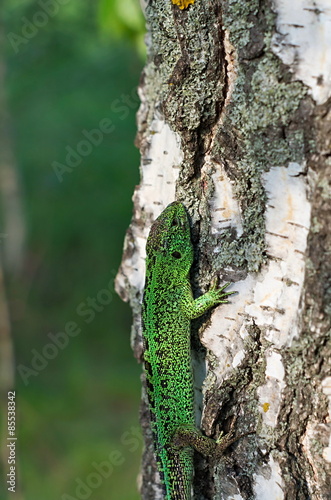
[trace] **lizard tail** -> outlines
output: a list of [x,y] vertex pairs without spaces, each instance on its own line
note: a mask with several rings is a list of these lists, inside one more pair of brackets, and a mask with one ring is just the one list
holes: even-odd
[[190,448],[185,448],[178,452],[168,451],[167,471],[164,476],[166,491],[166,500],[191,500],[191,488],[193,476],[193,450]]

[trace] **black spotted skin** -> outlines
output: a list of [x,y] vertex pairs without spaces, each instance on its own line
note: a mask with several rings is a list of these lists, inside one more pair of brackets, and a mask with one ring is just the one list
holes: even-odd
[[144,353],[144,362],[151,419],[154,436],[157,461],[166,500],[189,500],[191,496],[191,489],[193,474],[193,446],[199,449],[199,442],[203,440],[207,453],[217,445],[214,441],[199,434],[195,427],[193,381],[190,350],[190,324],[192,319],[201,315],[211,307],[221,303],[227,302],[226,298],[231,292],[221,292],[227,285],[218,290],[214,285],[206,294],[194,300],[189,279],[189,273],[193,260],[193,253],[188,216],[182,203],[174,202],[165,209],[152,225],[146,247],[146,277],[142,313]]

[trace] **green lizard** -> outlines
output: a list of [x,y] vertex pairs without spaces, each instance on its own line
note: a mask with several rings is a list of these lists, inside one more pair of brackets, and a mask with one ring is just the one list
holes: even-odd
[[190,500],[193,474],[193,447],[203,454],[218,458],[226,447],[239,438],[233,438],[232,431],[217,441],[202,435],[195,427],[193,380],[190,351],[190,321],[200,316],[215,305],[228,302],[226,298],[234,292],[222,292],[230,283],[217,290],[215,282],[208,292],[196,299],[193,298],[189,277],[189,273],[193,260],[193,247],[191,242],[190,227],[186,211],[182,203],[174,202],[165,209],[152,225],[147,242],[146,277],[142,312],[144,356],[147,390],[158,467],[163,485],[166,500]]

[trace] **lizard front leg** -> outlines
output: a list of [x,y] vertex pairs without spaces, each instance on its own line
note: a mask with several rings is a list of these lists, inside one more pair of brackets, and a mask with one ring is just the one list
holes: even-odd
[[209,310],[213,306],[223,303],[227,303],[230,301],[226,300],[228,296],[237,293],[236,291],[228,292],[223,292],[231,283],[227,283],[221,287],[222,288],[217,289],[217,282],[218,281],[214,280],[209,291],[197,298],[193,299],[190,285],[189,285],[183,298],[182,305],[183,311],[186,316],[190,319],[194,319],[199,317]]

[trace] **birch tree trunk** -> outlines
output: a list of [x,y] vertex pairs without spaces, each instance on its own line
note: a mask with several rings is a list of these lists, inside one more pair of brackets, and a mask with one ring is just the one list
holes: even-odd
[[[141,360],[142,352],[140,310],[144,279],[145,242],[151,224],[166,205],[176,199],[185,203],[192,220],[192,231],[196,254],[191,277],[196,296],[206,291],[213,277],[218,276],[222,282],[231,281],[239,294],[232,296],[230,304],[222,305],[192,325],[192,351],[197,397],[197,421],[206,435],[214,437],[236,416],[236,430],[238,434],[253,428],[257,434],[239,440],[225,454],[224,460],[215,465],[197,455],[195,461],[194,499],[331,499],[331,464],[330,284],[331,216],[330,203],[331,137],[331,9],[328,0],[259,1],[223,0],[197,0],[182,11],[169,0],[151,1],[146,6],[148,60],[141,79],[137,142],[141,152],[141,182],[134,192],[134,215],[126,237],[122,264],[117,277],[117,291],[124,300],[130,300],[134,315],[132,343],[136,359]],[[156,471],[145,394],[143,390],[141,419],[146,445],[142,466],[141,495],[144,500],[163,498]]]

